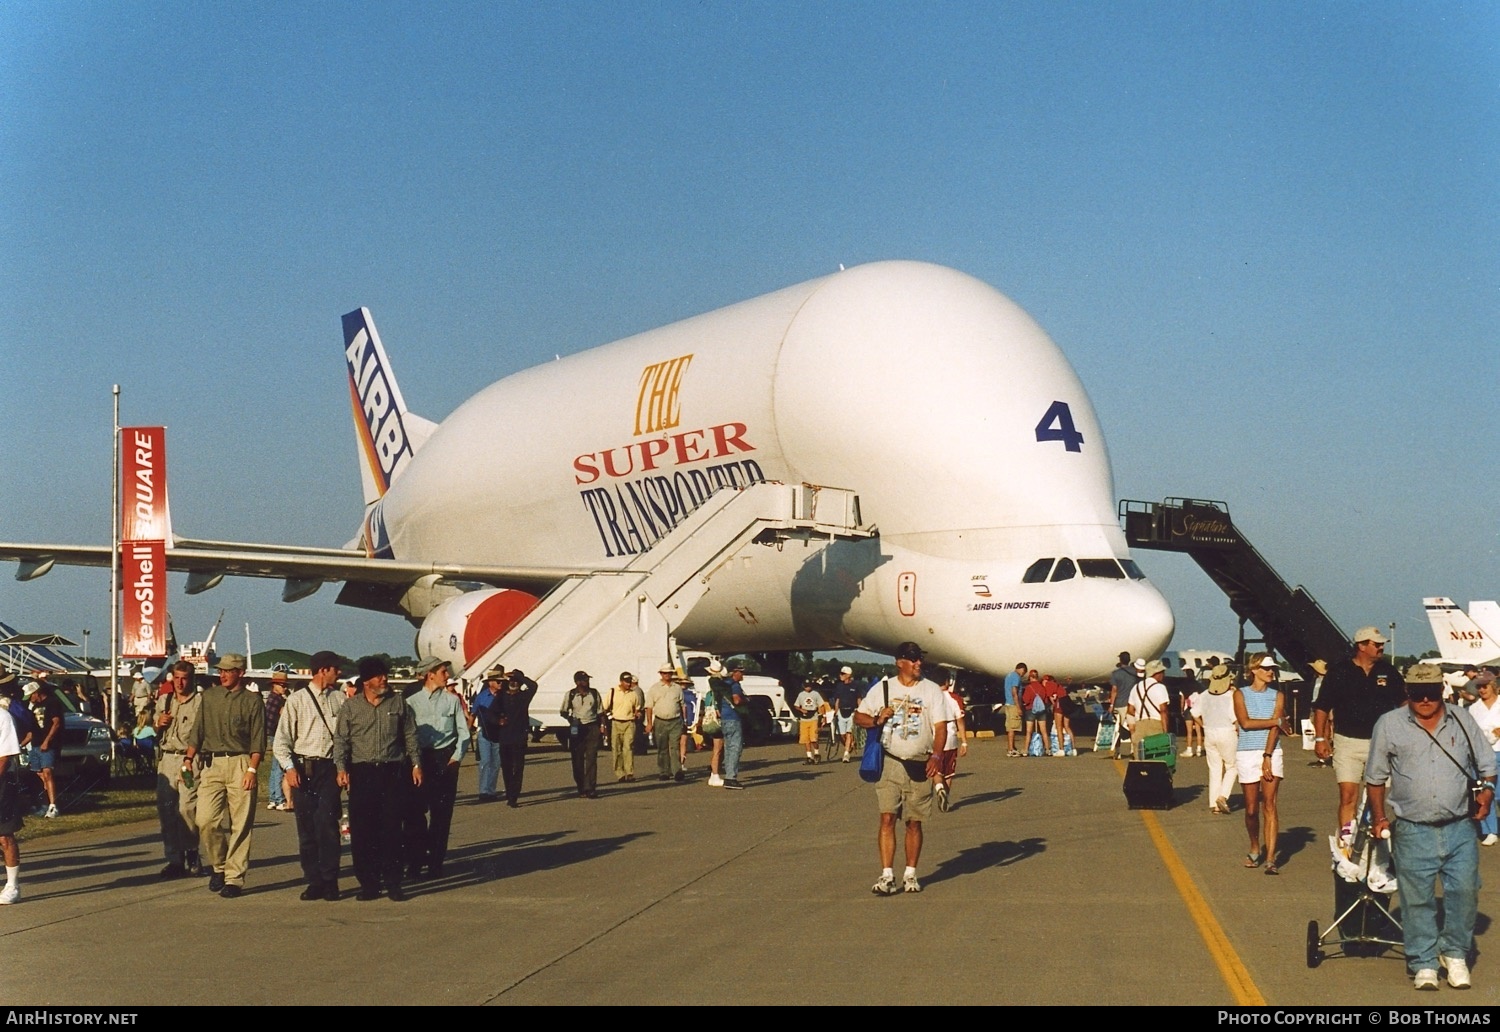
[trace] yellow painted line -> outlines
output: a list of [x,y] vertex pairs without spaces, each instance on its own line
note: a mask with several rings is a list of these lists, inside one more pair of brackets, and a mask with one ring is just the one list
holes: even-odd
[[[1142,820],[1215,964],[1238,1005],[1245,1006],[1265,1006],[1266,1002],[1190,874],[1167,838],[1155,814],[1148,810],[1140,810]],[[1123,777],[1124,765],[1116,759],[1115,764]]]

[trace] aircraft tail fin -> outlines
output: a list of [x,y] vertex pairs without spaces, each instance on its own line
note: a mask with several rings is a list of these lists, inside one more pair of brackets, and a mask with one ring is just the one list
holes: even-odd
[[1500,643],[1482,628],[1450,599],[1445,597],[1423,599],[1442,662],[1453,664],[1485,664],[1500,658]]
[[344,344],[352,408],[359,450],[364,502],[366,506],[379,500],[437,425],[408,411],[368,308],[361,308],[343,316]]

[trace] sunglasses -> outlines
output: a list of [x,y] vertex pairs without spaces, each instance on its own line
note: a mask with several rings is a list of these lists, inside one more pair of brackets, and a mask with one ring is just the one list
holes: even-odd
[[1416,702],[1436,702],[1442,697],[1442,687],[1437,685],[1409,685],[1407,690],[1409,698]]

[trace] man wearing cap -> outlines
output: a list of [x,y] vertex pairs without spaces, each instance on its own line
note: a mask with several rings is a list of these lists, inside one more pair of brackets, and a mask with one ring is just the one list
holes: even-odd
[[673,664],[664,662],[658,669],[659,678],[646,693],[645,705],[647,734],[656,745],[659,777],[662,781],[674,780],[681,783],[685,779],[679,754],[680,740],[683,734],[683,691],[676,679],[676,669]]
[[[1407,969],[1417,990],[1437,990],[1439,966],[1445,969],[1450,988],[1469,989],[1468,957],[1472,949],[1479,887],[1478,845],[1470,817],[1482,818],[1493,804],[1497,762],[1482,732],[1467,711],[1444,704],[1441,670],[1429,663],[1413,667],[1403,685],[1409,706],[1388,711],[1375,720],[1364,773],[1377,837],[1389,833],[1401,900],[1401,920]],[[1435,884],[1440,878],[1443,889],[1443,927],[1439,931]]]
[[186,735],[182,770],[200,770],[196,818],[202,859],[213,866],[208,888],[229,900],[241,895],[249,861],[257,788],[257,768],[267,746],[264,701],[260,694],[247,691],[242,683],[247,661],[242,654],[225,654],[218,663],[219,685],[204,690],[199,701],[198,718]]
[[423,783],[423,773],[414,716],[400,693],[390,690],[387,665],[379,657],[365,657],[358,661],[358,692],[340,707],[335,725],[334,759],[338,786],[349,791],[351,847],[354,873],[360,887],[358,901],[378,899],[383,884],[391,900],[398,902],[407,899],[402,884],[403,821],[406,813],[408,793]]
[[1237,761],[1238,737],[1232,691],[1233,678],[1227,664],[1219,663],[1208,669],[1210,678],[1206,687],[1199,694],[1197,709],[1203,718],[1205,749],[1209,774],[1208,791],[1210,813],[1227,815],[1231,812],[1229,800],[1238,780]]
[[569,745],[577,795],[581,798],[597,799],[597,753],[600,747],[605,711],[599,693],[590,686],[590,674],[581,670],[574,674],[574,685],[564,697],[559,713],[569,721]]
[[624,782],[634,782],[634,746],[636,735],[636,722],[644,711],[644,696],[637,685],[635,676],[627,671],[621,673],[618,685],[612,689],[604,704],[611,723],[611,746],[614,770],[617,780]]
[[1359,787],[1366,781],[1365,766],[1375,722],[1388,711],[1405,703],[1404,679],[1383,654],[1387,639],[1373,626],[1366,626],[1355,632],[1353,657],[1333,663],[1312,706],[1315,736],[1314,751],[1319,760],[1332,758],[1338,789],[1338,824],[1346,845],[1352,840]]
[[471,707],[479,726],[476,746],[478,758],[478,798],[480,802],[491,802],[498,798],[496,789],[500,770],[500,748],[502,707],[499,702],[505,690],[506,674],[504,666],[497,664],[485,674],[483,685],[475,694]]
[[40,730],[30,747],[29,767],[41,780],[48,799],[48,806],[39,814],[45,818],[56,818],[59,814],[56,802],[56,779],[54,773],[60,750],[64,726],[64,708],[44,672],[38,672],[37,679],[28,685],[31,691],[25,700],[36,714]]
[[309,659],[310,682],[289,696],[273,739],[273,752],[285,774],[296,822],[300,861],[306,885],[300,897],[304,901],[322,900],[335,901],[339,898],[338,876],[341,858],[340,820],[341,798],[334,758],[334,727],[346,697],[337,684],[341,659],[331,651],[319,651]]
[[193,664],[184,660],[173,664],[169,671],[170,692],[157,702],[155,724],[160,749],[156,798],[166,864],[159,873],[162,878],[203,874],[199,851],[200,831],[197,823],[198,769],[191,772],[192,784],[184,770],[184,761],[189,735],[198,718],[200,697],[193,683]]
[[138,718],[141,713],[150,711],[152,702],[152,691],[143,671],[138,669],[133,673],[131,688],[131,701],[133,710]]
[[425,656],[414,669],[422,681],[421,687],[406,700],[414,718],[423,776],[417,790],[411,793],[405,834],[407,875],[410,880],[420,880],[424,875],[435,878],[442,876],[456,795],[459,767],[469,739],[466,716],[457,694],[449,688],[450,667],[447,661]]
[[843,748],[842,762],[849,762],[853,748],[854,726],[853,716],[859,701],[857,687],[854,683],[852,667],[846,666],[841,667],[837,680],[833,686],[831,702],[835,734],[841,736]]
[[[899,892],[916,893],[922,890],[915,872],[923,844],[923,822],[930,816],[935,782],[941,772],[938,754],[945,749],[948,721],[956,719],[956,709],[949,698],[935,683],[922,677],[923,650],[914,642],[901,642],[894,654],[897,670],[896,679],[884,678],[869,689],[854,716],[856,723],[880,735],[884,754],[880,780],[875,785],[880,818],[877,842],[883,871],[871,891],[885,897]],[[905,820],[905,869],[902,883],[896,883],[893,867],[895,851],[895,825],[898,810]]]
[[[273,671],[269,691],[263,696],[266,710],[267,740],[273,742],[286,703],[289,686],[288,676],[285,670],[278,669]],[[269,800],[266,809],[281,811],[292,809],[292,804],[288,803],[283,783],[285,770],[273,751],[268,782]]]
[[826,702],[820,694],[812,688],[812,681],[807,681],[792,703],[792,708],[799,718],[799,730],[798,745],[805,753],[804,764],[815,764],[821,761],[818,735],[822,713],[826,710]]
[[723,742],[722,759],[722,776],[718,785],[712,775],[709,782],[710,786],[742,791],[743,786],[738,779],[739,767],[744,744],[743,725],[738,707],[744,704],[742,667],[737,663],[730,667],[726,678],[726,667],[717,658],[710,662],[708,669],[710,690],[714,696],[720,723],[720,734]]
[[[1130,692],[1127,702],[1125,718],[1125,726],[1130,730],[1134,753],[1139,759],[1145,738],[1163,733],[1168,725],[1170,697],[1164,682],[1166,667],[1162,661],[1156,660],[1144,664],[1143,677]],[[1136,660],[1138,665],[1144,661]]]
[[517,808],[519,804],[531,727],[529,707],[538,689],[537,683],[526,677],[521,670],[512,668],[509,672],[499,702],[499,756],[507,803],[510,808]]

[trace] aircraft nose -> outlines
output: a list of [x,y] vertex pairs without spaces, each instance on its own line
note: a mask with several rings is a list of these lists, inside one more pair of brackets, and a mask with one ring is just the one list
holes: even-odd
[[1147,581],[1136,581],[1131,584],[1132,592],[1129,604],[1120,615],[1122,639],[1131,642],[1129,646],[1121,645],[1135,656],[1157,656],[1166,649],[1175,631],[1175,617],[1165,597]]

